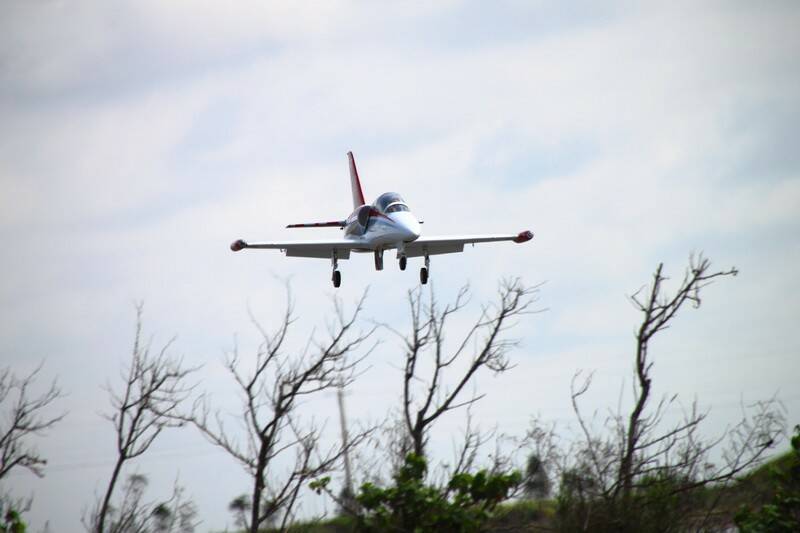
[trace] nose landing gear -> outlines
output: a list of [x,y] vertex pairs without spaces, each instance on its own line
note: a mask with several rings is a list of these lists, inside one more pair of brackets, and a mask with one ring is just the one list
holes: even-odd
[[401,241],[397,243],[397,257],[399,261],[399,267],[401,271],[405,271],[407,264],[407,260],[404,243],[405,242]]
[[383,250],[375,250],[374,254],[375,268],[376,271],[379,271],[383,270]]

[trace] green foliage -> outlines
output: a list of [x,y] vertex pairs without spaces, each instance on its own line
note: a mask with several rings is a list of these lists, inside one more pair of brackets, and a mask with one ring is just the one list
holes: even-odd
[[324,477],[317,479],[313,481],[309,484],[309,488],[313,490],[318,495],[322,493],[326,489],[329,484],[331,480],[331,476],[324,476]]
[[795,434],[791,440],[792,452],[791,458],[785,469],[773,468],[770,475],[776,486],[772,500],[755,511],[744,506],[736,516],[736,524],[743,533],[790,532],[800,531],[800,425],[796,425]]
[[404,463],[394,478],[394,485],[384,488],[368,483],[363,484],[356,499],[363,509],[358,521],[358,529],[362,531],[401,531],[406,532],[429,531],[479,531],[489,518],[497,505],[508,498],[512,490],[520,484],[522,476],[517,472],[495,474],[482,470],[474,474],[462,473],[455,475],[444,488],[426,484],[427,462],[423,456],[411,453],[406,456]]
[[22,519],[20,513],[12,508],[9,508],[4,515],[4,519],[0,524],[0,533],[25,533],[26,529],[26,525]]
[[601,490],[596,480],[586,475],[589,469],[567,471],[563,475],[556,503],[555,520],[556,530],[564,532],[578,531],[609,532],[629,531],[648,532],[682,531],[686,529],[678,517],[685,517],[690,509],[702,507],[705,495],[703,487],[696,487],[691,490],[685,489],[691,481],[666,471],[638,478],[629,499],[614,498],[613,493]]

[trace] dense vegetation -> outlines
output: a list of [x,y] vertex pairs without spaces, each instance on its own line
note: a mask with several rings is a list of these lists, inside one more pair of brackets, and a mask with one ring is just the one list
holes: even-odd
[[[743,532],[749,533],[792,532],[800,531],[800,426],[792,440],[792,451],[777,456],[742,477],[734,484],[725,488],[709,488],[703,491],[702,498],[694,507],[695,512],[703,511],[704,501],[719,500],[717,520],[721,527],[708,530],[723,530],[734,524]],[[562,520],[557,514],[570,511],[564,500],[565,494],[561,491],[552,499],[517,499],[497,505],[482,526],[482,531],[564,531]],[[353,516],[342,515],[333,519],[296,523],[290,531],[312,533],[346,533],[365,530]],[[655,530],[666,530],[676,518],[660,517],[667,522],[653,522]],[[653,518],[654,512],[646,507],[638,508],[644,517]],[[661,505],[668,507],[674,504],[674,498],[664,497]],[[439,524],[437,528],[431,528],[422,530],[450,531]],[[383,530],[409,531],[409,529],[387,527]],[[603,519],[615,518],[608,511]],[[455,529],[462,532],[468,529]]]

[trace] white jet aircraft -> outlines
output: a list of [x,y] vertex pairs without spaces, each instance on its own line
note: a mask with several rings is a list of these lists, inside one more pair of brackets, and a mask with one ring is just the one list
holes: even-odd
[[339,288],[341,281],[341,274],[338,268],[338,259],[348,260],[351,252],[374,254],[375,270],[383,270],[383,254],[385,250],[396,249],[400,269],[405,271],[408,257],[424,257],[424,265],[420,271],[420,283],[427,284],[430,268],[430,255],[462,252],[465,244],[499,241],[527,242],[533,238],[533,233],[528,230],[515,234],[439,236],[426,237],[421,235],[420,221],[414,216],[401,196],[393,192],[387,192],[379,196],[371,206],[366,204],[352,152],[348,152],[352,194],[354,210],[347,219],[338,221],[292,224],[286,228],[337,227],[344,230],[344,238],[308,241],[285,241],[250,243],[240,239],[229,245],[234,252],[247,248],[258,249],[280,249],[289,257],[327,258],[332,261],[332,280],[334,287]]

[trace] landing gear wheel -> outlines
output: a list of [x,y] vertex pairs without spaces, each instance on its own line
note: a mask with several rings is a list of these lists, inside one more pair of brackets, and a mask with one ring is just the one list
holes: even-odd
[[425,266],[420,269],[420,281],[422,285],[427,284],[428,278],[428,270]]
[[407,257],[405,256],[401,256],[399,260],[399,266],[401,271],[403,271],[406,269],[407,263]]
[[333,272],[332,280],[334,288],[339,288],[341,283],[341,276],[340,271],[336,270],[334,271]]
[[375,251],[374,253],[374,257],[375,267],[376,271],[380,271],[383,270],[383,252],[381,251]]

